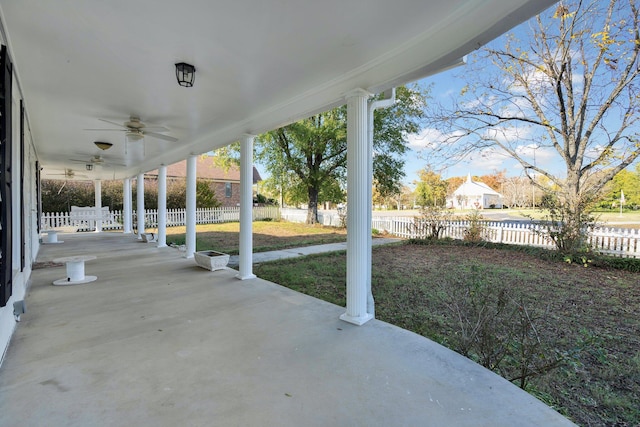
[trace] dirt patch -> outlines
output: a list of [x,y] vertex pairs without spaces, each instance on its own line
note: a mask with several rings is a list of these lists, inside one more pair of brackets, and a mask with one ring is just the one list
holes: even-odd
[[43,269],[47,268],[60,267],[64,266],[65,265],[61,263],[57,263],[50,261],[46,261],[48,262],[36,262],[32,264],[32,270]]

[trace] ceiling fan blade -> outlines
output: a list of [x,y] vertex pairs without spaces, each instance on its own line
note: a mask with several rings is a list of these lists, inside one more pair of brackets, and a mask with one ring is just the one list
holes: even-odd
[[103,119],[97,119],[106,123],[112,124],[121,128],[126,128],[122,123],[118,123]]
[[143,131],[148,132],[146,131],[163,132],[167,132],[170,130],[169,129],[163,126],[155,125],[151,125],[153,126],[145,126],[143,129]]
[[81,163],[91,163],[89,162],[84,160],[76,159],[69,159],[69,161]]
[[98,165],[109,168],[122,167],[126,167],[126,165],[124,164],[106,161],[102,163],[99,163]]
[[89,131],[113,131],[122,132],[126,130],[124,129],[100,129],[94,128],[96,129],[84,129],[82,130]]
[[147,135],[156,138],[172,142],[174,142],[178,141],[178,139],[173,137],[157,133],[153,132],[149,132],[145,130],[143,135]]

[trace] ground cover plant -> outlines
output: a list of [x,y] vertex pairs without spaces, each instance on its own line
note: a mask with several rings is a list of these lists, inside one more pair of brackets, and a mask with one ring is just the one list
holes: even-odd
[[[254,221],[253,226],[253,252],[259,252],[305,246],[342,242],[346,241],[346,230],[333,227],[328,227],[317,224],[311,225],[287,222],[265,221]],[[197,225],[196,250],[214,250],[230,254],[238,254],[239,246],[239,222]],[[183,245],[185,241],[185,226],[167,228],[167,244]],[[153,229],[148,232],[158,232]]]
[[[434,243],[389,245],[373,248],[372,287],[376,304],[376,317],[425,336],[452,348],[490,367],[581,425],[606,425],[631,426],[640,425],[640,316],[640,274],[628,271],[594,267],[541,256],[534,251],[519,250],[439,241]],[[345,307],[346,254],[340,252],[272,262],[255,266],[254,272],[260,277]]]

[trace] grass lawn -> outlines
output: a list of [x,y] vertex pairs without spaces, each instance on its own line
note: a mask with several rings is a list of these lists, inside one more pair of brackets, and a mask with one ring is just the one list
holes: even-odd
[[[453,244],[419,245],[404,243],[373,248],[372,282],[377,318],[418,333],[457,350],[464,344],[461,311],[474,309],[474,303],[490,301],[485,312],[491,313],[488,325],[499,335],[509,334],[506,322],[521,322],[525,315],[534,322],[535,341],[527,341],[538,345],[535,362],[540,362],[539,354],[559,360],[559,365],[545,374],[531,378],[526,389],[580,425],[640,426],[640,277],[638,273],[600,269],[547,260],[520,251]],[[345,307],[346,254],[342,252],[278,261],[254,266],[254,272],[260,277]],[[508,378],[518,378],[518,357],[504,358],[495,370]],[[508,315],[503,302],[510,299],[520,308]],[[508,342],[513,346],[522,330],[516,329]],[[522,345],[513,347],[514,354],[524,355]],[[473,359],[480,360],[483,354],[466,351]],[[499,346],[490,344],[485,350],[493,351]],[[523,337],[534,336],[530,328]]]
[[[256,221],[253,225],[253,252],[259,252],[296,247],[342,242],[346,241],[346,230],[333,227],[327,227],[320,225],[311,226],[304,224],[286,222]],[[196,226],[196,250],[214,250],[234,255],[239,252],[239,222],[216,224],[204,224]],[[180,245],[185,244],[185,226],[167,228],[167,244],[173,243]],[[157,232],[157,229],[152,229],[147,232]]]

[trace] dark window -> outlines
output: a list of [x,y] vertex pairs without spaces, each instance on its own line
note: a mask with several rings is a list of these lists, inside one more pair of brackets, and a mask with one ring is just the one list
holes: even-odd
[[25,222],[28,216],[25,201],[25,190],[24,185],[25,173],[25,154],[24,133],[25,119],[24,104],[23,100],[20,100],[20,135],[19,139],[20,147],[20,201],[22,209],[22,220],[20,221],[21,229],[20,233],[21,237],[21,271],[24,271],[26,260],[26,226]]
[[12,66],[6,46],[2,46],[0,52],[0,306],[5,306],[12,293],[12,260],[13,256],[12,239],[12,194],[11,190],[12,138]]
[[225,184],[225,197],[227,198],[231,198],[232,196],[232,183],[228,182],[226,183]]

